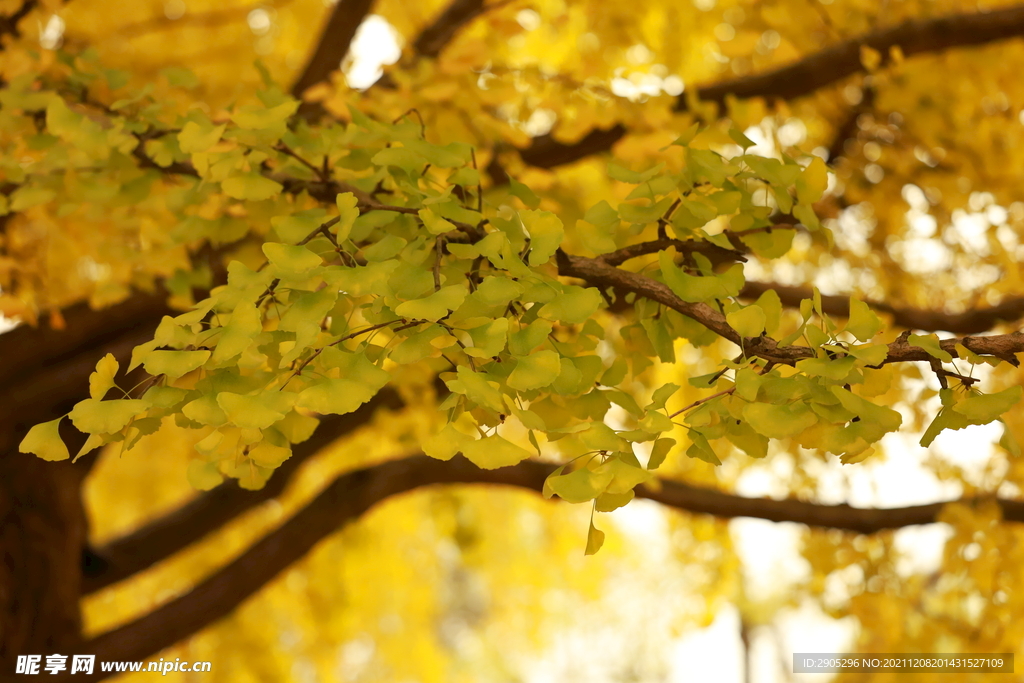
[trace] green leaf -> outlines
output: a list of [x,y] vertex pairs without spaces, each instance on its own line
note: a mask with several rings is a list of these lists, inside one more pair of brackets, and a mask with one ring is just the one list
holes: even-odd
[[477,405],[489,408],[499,413],[505,410],[502,394],[498,389],[498,383],[491,380],[490,376],[485,373],[474,371],[464,366],[460,366],[457,371],[457,379],[446,380],[447,387],[452,391],[466,396]]
[[945,430],[960,430],[972,425],[974,423],[963,415],[956,412],[950,407],[944,407],[939,412],[925,431],[919,443],[923,447],[928,447],[941,432]]
[[520,391],[526,391],[543,387],[550,385],[558,376],[561,370],[560,357],[558,353],[550,350],[541,350],[527,356],[519,358],[515,368],[508,377],[507,382],[509,386]]
[[844,387],[834,386],[829,389],[840,401],[843,407],[860,417],[860,421],[850,426],[859,426],[859,431],[863,430],[865,440],[870,442],[877,441],[883,433],[895,431],[902,425],[902,415],[898,412],[887,407],[877,405],[861,397],[855,395]]
[[231,176],[220,183],[225,194],[236,199],[254,201],[262,201],[279,195],[284,188],[280,183],[255,173]]
[[217,395],[217,402],[230,422],[243,429],[266,429],[285,417],[285,413],[289,411],[297,398],[296,394],[276,391],[269,391],[256,395],[245,395],[228,392],[222,392]]
[[53,189],[39,187],[27,186],[22,186],[12,193],[10,201],[10,210],[17,212],[23,211],[32,207],[46,203],[50,201],[56,197],[56,193]]
[[358,201],[354,194],[347,192],[336,195],[336,204],[339,211],[339,223],[334,226],[333,230],[339,243],[348,239],[356,220],[361,215],[357,207]]
[[755,146],[757,144],[750,139],[742,132],[735,128],[730,128],[728,133],[730,138],[745,151],[749,147]]
[[878,333],[882,326],[882,322],[866,303],[855,297],[850,298],[850,316],[845,330],[860,341],[867,342]]
[[177,136],[180,148],[186,154],[206,152],[219,142],[226,128],[224,124],[217,126],[208,123],[206,126],[201,126],[194,121],[188,121]]
[[649,180],[659,173],[664,168],[665,164],[660,164],[644,172],[636,172],[619,165],[613,162],[609,162],[608,167],[608,173],[611,178],[618,181],[630,184],[640,184]]
[[697,303],[736,296],[743,284],[742,275],[742,264],[738,264],[722,275],[692,276],[685,273],[675,265],[672,259],[673,249],[659,252],[659,261],[665,282],[673,292],[683,300],[692,303]]
[[527,186],[510,177],[509,180],[509,190],[510,194],[520,199],[525,205],[531,209],[536,209],[540,203],[539,197]]
[[764,311],[754,303],[741,309],[728,314],[726,316],[728,324],[740,334],[743,338],[752,337],[759,337],[765,329],[766,323],[766,316]]
[[202,366],[212,356],[209,350],[187,351],[155,350],[150,352],[143,357],[142,362],[146,372],[152,375],[164,375],[171,379],[176,379]]
[[585,288],[574,286],[568,286],[552,300],[541,307],[538,314],[541,318],[571,324],[583,323],[593,315],[600,306],[603,300],[599,290],[595,288]]
[[108,434],[118,432],[134,417],[148,409],[149,405],[148,401],[136,399],[124,399],[105,401],[91,398],[79,402],[69,414],[73,424],[80,431],[90,434]]
[[372,389],[361,382],[345,379],[329,379],[307,388],[299,394],[297,405],[320,414],[345,414],[353,412],[370,399],[376,394],[377,389]]
[[469,442],[474,441],[473,437],[464,434],[455,427],[452,423],[448,423],[436,434],[423,441],[422,448],[425,454],[433,458],[445,461],[449,460],[466,446]]
[[438,235],[455,230],[456,226],[449,221],[439,216],[429,208],[419,209],[418,216],[423,222],[429,233],[433,235]]
[[190,462],[187,471],[187,478],[190,484],[199,491],[209,491],[222,483],[224,479],[223,475],[219,472],[217,463],[195,459]]
[[530,236],[530,245],[529,264],[534,267],[548,262],[560,245],[564,237],[564,228],[560,219],[552,213],[545,211],[537,211],[532,210],[520,212],[520,216]]
[[165,77],[170,85],[174,87],[180,87],[188,89],[192,89],[196,87],[201,83],[192,71],[184,67],[176,66],[172,66],[161,69],[159,73]]
[[550,490],[564,500],[570,503],[580,503],[592,500],[605,491],[612,479],[613,474],[609,468],[601,466],[596,469],[582,467],[570,473],[548,477],[547,484]]
[[468,442],[463,445],[462,450],[464,456],[476,465],[482,469],[493,469],[515,465],[530,457],[530,452],[497,435],[493,435],[481,439]]
[[924,349],[930,355],[944,362],[952,362],[952,357],[950,353],[942,349],[939,341],[936,335],[931,334],[929,335],[909,335],[908,340],[909,345]]
[[636,493],[632,490],[628,490],[623,493],[611,493],[606,491],[598,496],[595,501],[595,510],[598,512],[611,512],[624,506],[634,499]]
[[294,246],[271,242],[262,244],[262,250],[270,262],[282,273],[293,274],[302,274],[323,263],[322,258],[308,249],[304,246]]
[[1001,416],[1013,406],[1020,401],[1022,394],[1022,388],[1019,384],[999,392],[988,394],[973,394],[962,401],[953,406],[953,410],[969,419],[975,424],[986,424]]
[[686,450],[686,456],[697,459],[717,466],[722,464],[712,448],[706,437],[700,432],[692,428],[688,434],[691,441],[691,446]]
[[461,285],[453,285],[444,287],[424,298],[405,302],[395,308],[395,313],[404,318],[436,321],[446,316],[449,312],[461,306],[467,295],[467,289]]
[[275,216],[270,219],[271,224],[280,240],[287,243],[294,243],[299,242],[318,229],[326,217],[326,212],[322,209],[312,209],[314,210],[301,211],[291,215],[281,216]]
[[802,204],[812,204],[820,200],[826,190],[828,181],[826,163],[819,157],[815,156],[807,167],[802,170],[795,183],[798,201]]
[[263,330],[261,316],[253,303],[248,301],[243,301],[236,306],[222,332],[212,356],[213,363],[220,363],[230,359],[241,353],[250,346],[255,336]]
[[291,99],[276,106],[269,108],[257,105],[244,105],[235,110],[232,114],[232,119],[239,128],[250,130],[278,129],[283,133],[284,125],[288,118],[296,112],[300,104],[298,100]]
[[655,470],[664,462],[668,454],[676,443],[674,439],[668,438],[660,438],[654,442],[648,462],[647,467],[650,470]]
[[91,374],[89,378],[89,387],[90,397],[94,399],[101,399],[106,395],[107,391],[115,386],[114,377],[119,369],[119,365],[113,354],[107,353],[97,364],[96,371]]
[[742,414],[745,421],[758,433],[771,438],[782,438],[798,434],[817,422],[817,418],[805,403],[795,403],[787,405],[776,405],[761,403],[751,403],[744,406]]
[[603,545],[605,538],[605,533],[594,526],[593,522],[591,522],[589,527],[585,555],[588,556],[596,554]]
[[19,452],[34,454],[44,460],[51,461],[67,460],[70,454],[67,447],[59,436],[59,425],[63,417],[51,421],[35,425],[28,432],[19,445]]

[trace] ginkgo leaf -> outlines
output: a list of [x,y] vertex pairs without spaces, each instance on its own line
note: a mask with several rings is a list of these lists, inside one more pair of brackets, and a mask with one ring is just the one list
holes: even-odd
[[939,340],[936,335],[916,335],[910,334],[907,341],[909,345],[921,348],[928,352],[928,354],[944,362],[952,362],[952,355],[948,352],[941,348]]
[[743,337],[758,337],[765,331],[766,317],[765,313],[757,304],[752,304],[731,313],[727,314],[726,318],[730,326],[734,329]]
[[534,389],[550,385],[559,375],[561,369],[559,353],[548,350],[541,350],[518,359],[516,366],[508,378],[507,382],[510,387],[523,391]]
[[815,423],[818,419],[805,403],[796,403],[785,405],[775,405],[763,403],[749,403],[743,409],[743,418],[754,430],[763,435],[772,438],[782,438],[798,434]]
[[244,300],[237,305],[223,329],[223,331],[212,354],[213,363],[219,363],[234,357],[238,355],[252,343],[253,337],[263,330],[261,317],[254,304]]
[[601,294],[596,288],[584,288],[572,286],[566,288],[552,300],[542,306],[539,312],[540,317],[551,320],[572,324],[576,324],[584,322],[597,311],[603,301]]
[[648,462],[646,467],[650,470],[656,469],[663,464],[668,454],[676,443],[674,439],[668,438],[660,438],[654,442]]
[[119,364],[112,354],[108,353],[97,363],[96,370],[89,376],[89,387],[90,397],[94,399],[102,399],[110,389],[115,386],[114,378],[119,368]]
[[79,402],[68,415],[75,427],[80,431],[90,434],[106,434],[118,432],[134,417],[148,409],[149,405],[147,401],[136,399],[122,399],[106,401],[91,398]]
[[376,391],[359,382],[348,379],[330,379],[311,386],[300,393],[296,404],[320,414],[346,414],[354,411],[374,396]]
[[592,500],[605,491],[613,476],[612,472],[607,468],[600,467],[596,470],[584,466],[570,473],[548,477],[547,484],[551,491],[567,502],[574,503],[580,503]]
[[53,461],[67,460],[70,456],[69,450],[59,435],[59,424],[65,418],[61,417],[51,421],[38,424],[30,429],[19,445],[19,453],[30,453],[36,455],[44,460]]
[[594,526],[592,522],[589,527],[586,547],[585,551],[585,555],[589,556],[597,553],[603,545],[605,538],[605,533]]
[[564,228],[560,219],[550,212],[531,210],[520,212],[520,216],[530,236],[530,244],[529,265],[536,266],[548,262],[564,238]]
[[449,422],[436,434],[424,440],[422,444],[423,452],[430,457],[440,460],[449,460],[462,450],[467,443],[474,440],[473,437],[465,435]]
[[461,306],[468,293],[467,289],[459,284],[443,287],[424,298],[405,302],[396,307],[395,313],[402,317],[422,320],[437,321],[444,317],[451,311]]
[[152,375],[164,375],[172,379],[176,379],[202,366],[212,356],[209,350],[188,351],[153,350],[141,357],[145,371]]
[[1016,385],[999,392],[987,394],[973,394],[953,406],[954,411],[964,416],[976,424],[986,424],[1001,416],[1020,401],[1023,392],[1021,385]]
[[338,194],[336,198],[336,205],[339,210],[339,221],[333,229],[338,242],[343,242],[348,239],[356,220],[361,215],[357,207],[358,201],[354,194],[347,192]]
[[515,465],[530,457],[530,452],[497,435],[493,435],[477,440],[468,441],[462,445],[462,454],[474,464],[483,469],[493,469]]
[[866,303],[855,297],[850,297],[850,316],[845,329],[860,341],[867,342],[877,334],[882,327],[882,322]]
[[260,201],[272,198],[280,194],[283,188],[280,183],[260,175],[252,173],[250,174],[232,176],[222,181],[221,186],[225,194],[235,199],[255,201]]
[[417,213],[430,234],[434,235],[438,235],[455,230],[455,225],[449,221],[439,216],[429,208],[424,208]]
[[304,246],[295,246],[269,242],[262,245],[262,250],[268,260],[283,273],[294,274],[304,273],[324,262],[321,257]]
[[243,429],[266,429],[283,418],[297,398],[296,394],[276,391],[270,391],[255,395],[244,395],[228,392],[223,392],[217,395],[217,402],[224,412],[230,422]]

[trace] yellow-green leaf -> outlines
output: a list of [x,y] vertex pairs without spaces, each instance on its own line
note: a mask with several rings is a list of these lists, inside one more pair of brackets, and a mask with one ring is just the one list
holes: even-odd
[[51,421],[35,425],[28,432],[19,445],[19,452],[34,454],[47,461],[56,461],[65,460],[70,457],[69,451],[59,435],[59,425],[63,417]]

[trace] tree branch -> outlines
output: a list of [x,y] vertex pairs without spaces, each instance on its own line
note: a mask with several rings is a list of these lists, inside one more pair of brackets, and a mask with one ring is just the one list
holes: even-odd
[[413,44],[413,48],[418,56],[430,58],[436,58],[444,48],[467,23],[488,9],[484,7],[484,0],[453,0],[433,23],[423,29]]
[[[302,510],[189,592],[130,623],[103,634],[83,645],[83,649],[95,654],[101,660],[143,660],[224,617],[334,531],[390,497],[437,484],[490,484],[542,491],[544,479],[554,471],[556,465],[527,461],[513,467],[484,471],[460,457],[444,463],[420,455],[342,474]],[[713,515],[720,518],[748,517],[870,534],[889,529],[936,522],[946,502],[890,509],[865,509],[842,505],[821,505],[802,501],[746,498],[679,482],[663,481],[657,486],[638,486],[636,495],[685,512]],[[1024,522],[1024,502],[998,499],[1005,521]],[[986,499],[978,498],[961,501],[971,505]]]
[[22,5],[15,11],[9,15],[0,16],[0,37],[7,34],[17,39],[21,34],[18,25],[38,4],[38,0],[23,0]]
[[[864,70],[860,57],[861,46],[871,47],[882,55],[882,66],[889,61],[891,48],[899,47],[905,56],[938,52],[953,48],[980,45],[1024,35],[1024,6],[1018,5],[987,12],[964,13],[925,19],[914,19],[833,45],[785,66],[763,73],[697,87],[697,95],[701,101],[715,103],[723,108],[727,97],[747,98],[760,97],[788,100],[807,95]],[[536,138],[529,147],[521,151],[522,158],[529,165],[547,168],[573,162],[592,154],[607,150],[627,133],[625,127],[619,124],[608,130],[594,130],[577,143],[560,143],[549,135]],[[675,106],[676,111],[686,111],[688,104],[685,96],[679,96]]]
[[[969,310],[959,313],[948,313],[944,311],[895,306],[885,301],[864,301],[874,310],[891,315],[895,326],[907,329],[927,331],[945,331],[957,334],[975,334],[989,331],[999,322],[1014,322],[1024,316],[1024,297],[1010,297],[994,306]],[[738,296],[748,300],[756,299],[766,291],[773,290],[778,294],[783,305],[787,307],[799,307],[800,301],[812,298],[814,292],[809,288],[748,281]],[[821,295],[823,313],[831,316],[849,317],[849,296]]]
[[300,76],[291,88],[292,95],[298,98],[310,87],[326,80],[332,72],[338,70],[349,49],[357,30],[371,9],[374,0],[338,0],[321,34],[319,42]]
[[[815,350],[804,346],[779,346],[777,341],[767,336],[742,338],[727,322],[721,312],[703,303],[684,302],[666,285],[646,276],[614,267],[600,259],[572,256],[558,249],[556,256],[560,276],[578,278],[602,290],[610,288],[633,293],[664,305],[694,320],[713,332],[741,347],[745,355],[762,358],[775,363],[793,365],[797,360],[815,357]],[[955,358],[959,356],[955,347],[959,344],[976,354],[997,357],[1015,366],[1020,365],[1015,354],[1024,352],[1024,333],[1019,331],[1009,334],[948,339],[940,341],[940,346]],[[888,354],[883,363],[931,361],[932,357],[922,348],[911,345],[902,337],[888,345]]]
[[386,388],[351,414],[324,416],[310,439],[293,447],[293,455],[279,467],[263,489],[256,491],[242,490],[233,479],[195,498],[181,507],[93,551],[93,555],[103,568],[100,573],[86,577],[82,594],[90,594],[142,571],[203,538],[238,516],[280,495],[303,464],[323,448],[368,423],[378,408],[401,409],[404,404],[394,389]]

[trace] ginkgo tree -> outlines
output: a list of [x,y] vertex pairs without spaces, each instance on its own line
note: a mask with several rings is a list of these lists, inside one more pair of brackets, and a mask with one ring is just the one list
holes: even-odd
[[[645,497],[690,512],[794,521],[866,534],[943,519],[956,521],[961,547],[1001,517],[1024,522],[1020,502],[955,504],[879,510],[736,497],[718,466],[786,457],[851,465],[884,457],[894,434],[911,433],[925,448],[947,431],[1000,422],[1001,492],[1019,490],[1019,360],[1024,334],[998,327],[1021,316],[1017,232],[1024,217],[1009,178],[994,178],[968,160],[1016,150],[1024,93],[1006,93],[1000,80],[1020,65],[1024,12],[1018,7],[959,13],[907,6],[902,24],[855,3],[832,3],[813,16],[822,45],[814,49],[783,20],[788,4],[700,3],[695,8],[465,2],[411,10],[391,1],[375,8],[411,41],[403,60],[363,94],[346,88],[339,66],[371,2],[338,0],[318,45],[284,37],[312,52],[300,73],[290,74],[274,57],[285,48],[257,42],[262,58],[214,71],[206,60],[159,52],[132,60],[108,45],[98,3],[27,1],[7,16],[0,110],[0,310],[23,324],[0,338],[4,400],[2,633],[0,665],[42,650],[80,650],[109,661],[149,658],[225,616],[341,525],[396,494],[434,484],[483,483],[526,488],[591,509],[589,532],[578,529],[579,550],[597,554],[606,538],[595,517]],[[84,637],[78,599],[141,573],[265,501],[279,498],[304,461],[365,425],[392,451],[374,463],[352,456],[321,492],[186,593],[127,623]],[[205,494],[99,549],[90,545],[82,503],[83,480],[98,457],[130,459],[142,450],[148,458],[184,458],[187,483]],[[1019,624],[984,632],[977,616],[953,611],[949,633],[913,645],[1007,652],[1020,645]],[[220,20],[265,37],[265,7],[198,10],[194,24],[169,3],[152,22],[199,36]],[[974,592],[1009,615],[1018,583],[1010,554],[978,587],[944,586],[948,597]],[[928,59],[984,62],[987,78],[944,83]],[[943,115],[934,103],[958,87],[981,91],[982,122],[963,96]],[[823,576],[836,569],[827,542],[813,535],[807,550]],[[668,96],[670,70],[711,83]],[[623,79],[622,70],[658,60],[647,69],[662,95],[644,94],[645,75]],[[964,231],[974,206],[988,210],[981,241]],[[384,408],[416,414],[415,425],[389,430]],[[117,31],[141,31],[150,8]],[[730,64],[735,78],[707,72],[708,64]],[[556,121],[550,132],[535,129],[538,114]],[[47,35],[55,16],[65,45]],[[1020,532],[1003,525],[1004,542],[1014,544]],[[172,455],[156,444],[188,444]],[[933,263],[919,259],[931,239]]]

